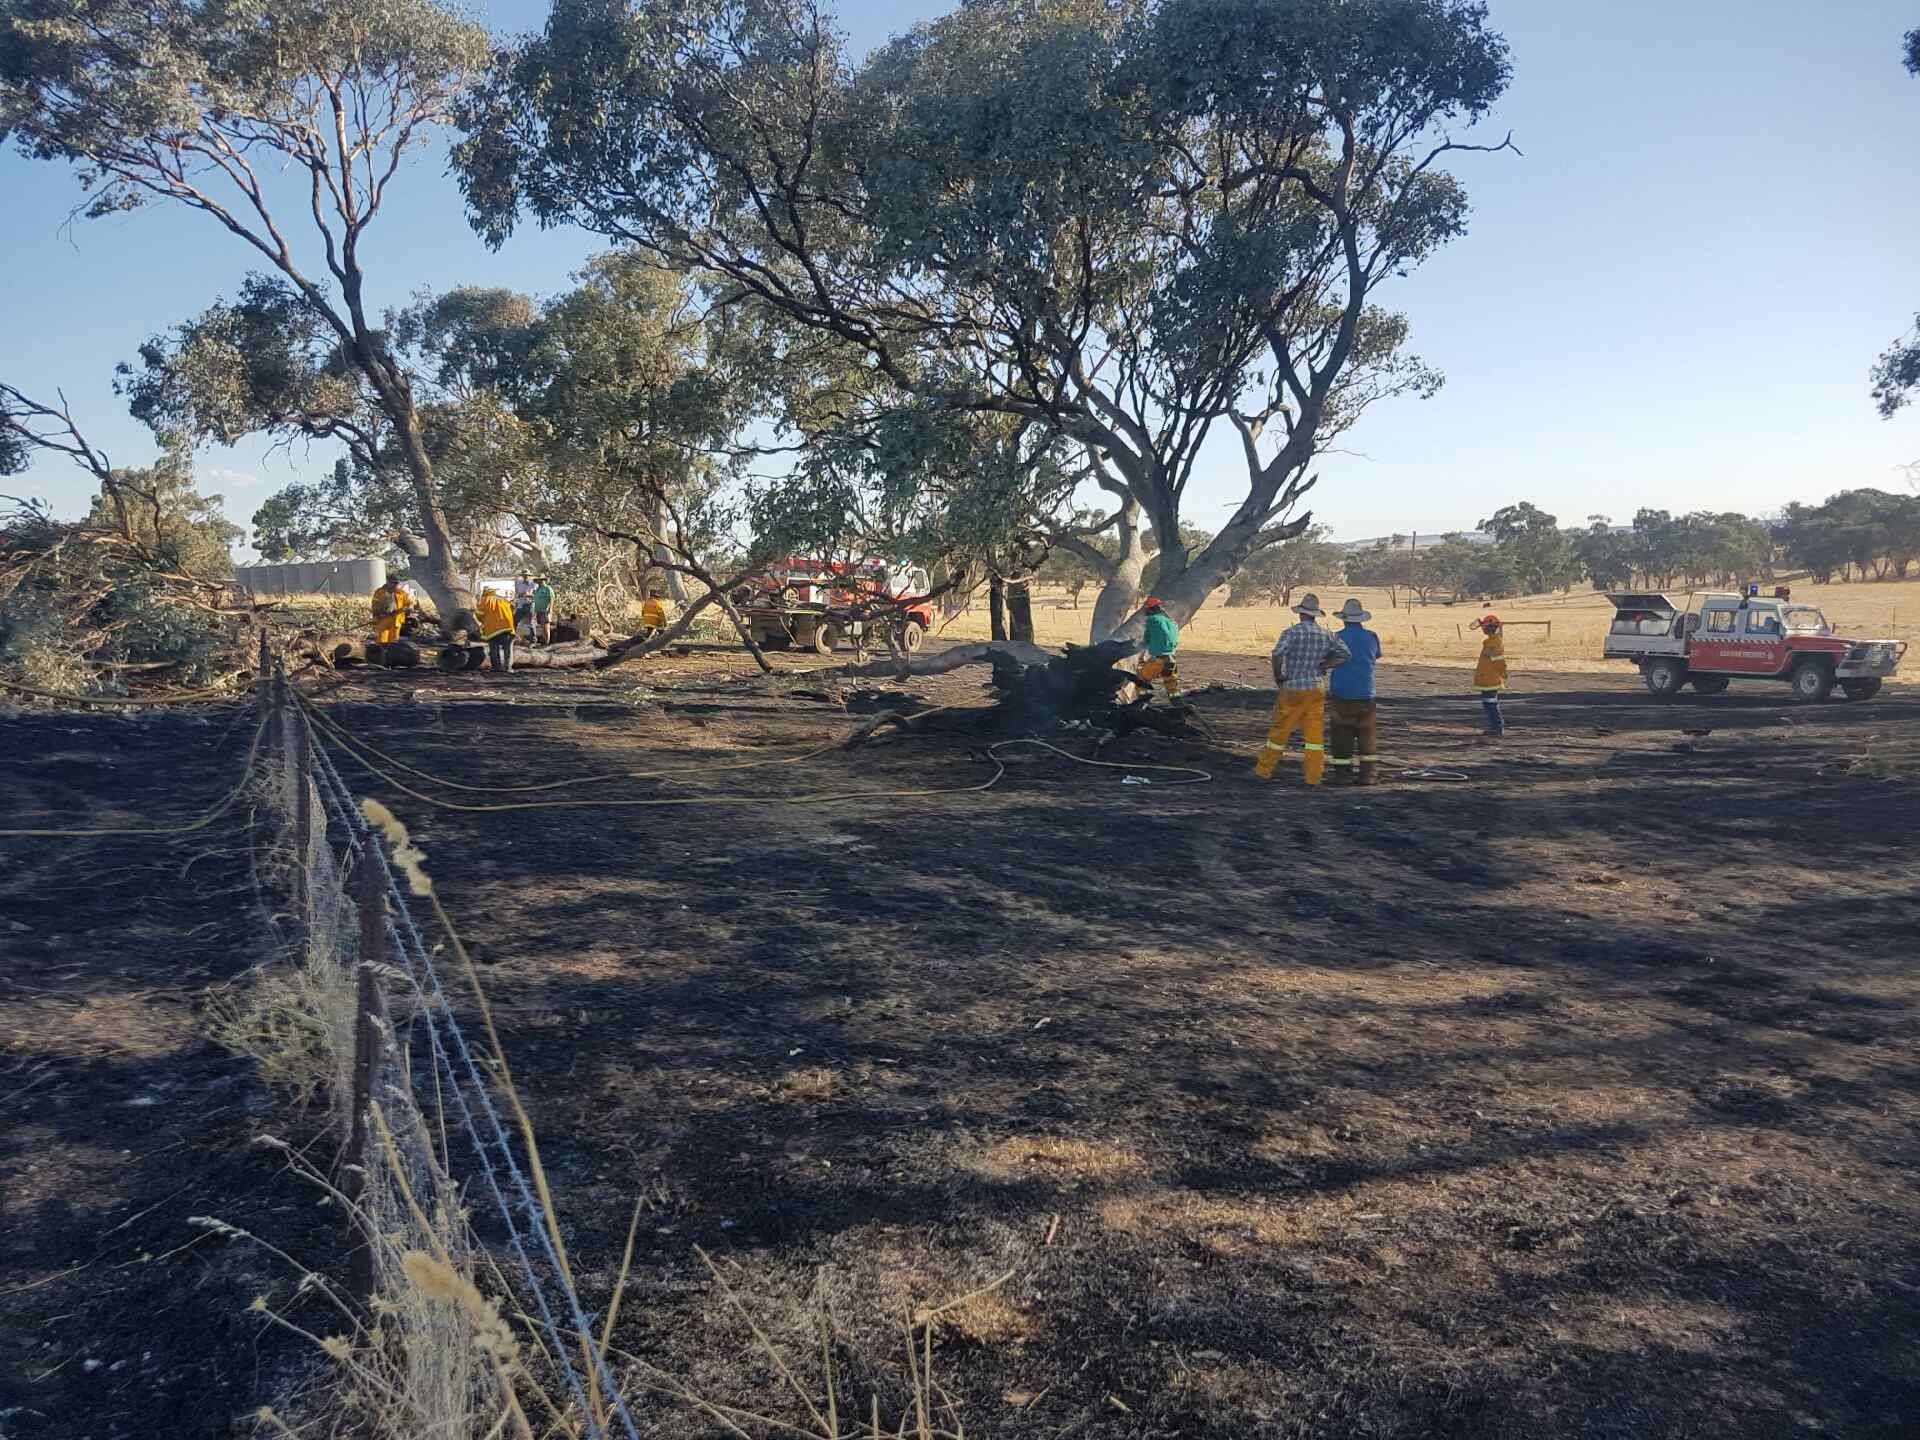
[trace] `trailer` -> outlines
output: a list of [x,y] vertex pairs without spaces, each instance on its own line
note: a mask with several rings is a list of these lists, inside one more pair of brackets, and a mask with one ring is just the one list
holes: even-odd
[[1701,695],[1721,694],[1736,680],[1767,680],[1788,683],[1795,701],[1817,704],[1838,687],[1852,701],[1870,700],[1896,671],[1907,647],[1902,640],[1837,636],[1818,607],[1794,602],[1784,587],[1763,598],[1755,585],[1746,592],[1706,592],[1692,596],[1684,608],[1659,592],[1615,592],[1607,595],[1616,612],[1603,646],[1603,656],[1635,662],[1651,695],[1671,699],[1689,684]]

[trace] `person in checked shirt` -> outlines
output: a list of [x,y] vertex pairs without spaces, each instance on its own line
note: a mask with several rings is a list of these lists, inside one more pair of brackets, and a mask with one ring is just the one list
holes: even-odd
[[1268,737],[1255,766],[1257,776],[1270,780],[1292,734],[1299,729],[1305,742],[1304,777],[1307,785],[1320,785],[1326,767],[1324,689],[1326,673],[1351,658],[1351,652],[1339,637],[1316,623],[1322,612],[1317,595],[1307,594],[1295,609],[1301,621],[1282,632],[1271,654],[1273,670],[1280,691]]

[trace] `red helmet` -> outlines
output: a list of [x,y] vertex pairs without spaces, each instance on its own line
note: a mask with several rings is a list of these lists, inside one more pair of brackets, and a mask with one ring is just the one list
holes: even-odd
[[1157,611],[1163,609],[1163,604],[1159,597],[1153,596],[1147,596],[1143,603],[1143,608],[1148,611]]
[[1482,617],[1477,623],[1483,629],[1497,629],[1501,627],[1501,621],[1497,615],[1489,614]]

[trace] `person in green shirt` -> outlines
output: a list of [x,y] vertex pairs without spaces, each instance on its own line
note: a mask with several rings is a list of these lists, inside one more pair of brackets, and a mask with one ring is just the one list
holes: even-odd
[[555,594],[546,576],[540,576],[531,596],[533,643],[541,645],[548,643]]
[[1179,642],[1179,628],[1164,611],[1162,602],[1158,597],[1148,596],[1143,606],[1146,616],[1143,641],[1146,658],[1136,671],[1137,680],[1149,690],[1154,679],[1162,681],[1170,702],[1177,699],[1180,693],[1175,656]]

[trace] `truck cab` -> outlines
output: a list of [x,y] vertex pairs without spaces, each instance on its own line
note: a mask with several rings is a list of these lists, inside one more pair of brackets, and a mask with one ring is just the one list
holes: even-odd
[[1885,678],[1895,674],[1906,644],[1895,640],[1849,638],[1836,635],[1818,607],[1792,601],[1789,596],[1710,592],[1694,596],[1684,611],[1663,593],[1621,592],[1608,595],[1616,611],[1602,650],[1606,657],[1633,660],[1650,692],[1665,699],[1691,684],[1700,694],[1721,694],[1734,679],[1765,679],[1788,682],[1797,701],[1822,701],[1837,686],[1852,700],[1866,700],[1877,694]]

